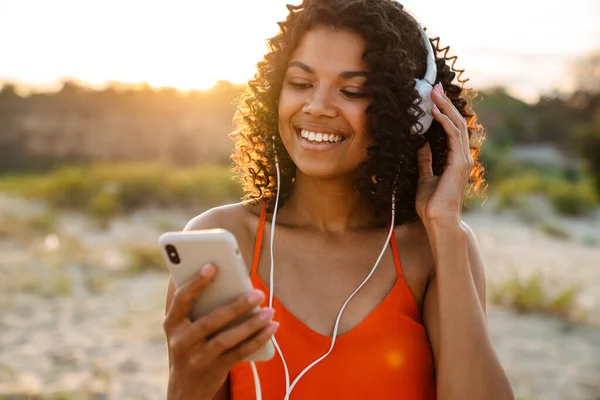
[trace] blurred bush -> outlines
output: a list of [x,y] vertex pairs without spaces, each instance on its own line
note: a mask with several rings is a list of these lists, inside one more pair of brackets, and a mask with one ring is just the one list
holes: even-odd
[[241,195],[240,185],[232,179],[231,174],[225,166],[203,166],[184,168],[155,164],[133,164],[100,164],[85,166],[64,167],[42,176],[27,175],[15,176],[0,179],[0,191],[8,191],[47,202],[52,207],[81,210],[99,219],[105,219],[120,213],[128,212],[145,207],[175,207],[212,206],[228,200],[239,199]]
[[571,239],[571,234],[563,227],[555,223],[548,221],[542,221],[538,223],[538,229],[546,235],[558,239],[564,240]]
[[534,194],[543,194],[544,186],[541,177],[537,174],[533,173],[524,174],[524,175],[507,178],[499,182],[494,192],[498,195],[499,203],[502,207],[516,207],[521,206],[524,196]]
[[596,192],[600,197],[600,106],[595,112],[592,122],[578,126],[575,130],[576,135],[578,139],[581,153],[585,160],[589,171],[594,180]]
[[165,272],[167,271],[163,260],[161,251],[154,246],[136,245],[132,245],[126,248],[130,261],[130,263],[128,271],[133,274],[146,272],[149,271],[154,271]]
[[598,198],[591,181],[582,181],[574,183],[561,181],[553,181],[548,186],[548,193],[549,199],[557,212],[561,214],[576,216],[580,216],[584,215],[595,208],[598,203]]
[[510,307],[521,313],[530,313],[534,312],[554,315],[564,317],[571,318],[577,313],[576,306],[576,300],[582,288],[578,285],[572,285],[554,290],[546,287],[543,279],[540,274],[534,274],[526,278],[519,277],[516,273],[505,281],[500,283],[490,284],[490,292],[493,303]]
[[598,204],[598,197],[596,194],[591,180],[585,178],[575,182],[568,181],[557,177],[545,177],[536,172],[529,172],[519,176],[514,176],[505,179],[499,182],[495,191],[498,197],[500,207],[521,207],[527,196],[536,195],[542,195],[547,196],[555,211],[563,215],[580,216],[584,215],[596,208]]
[[3,222],[0,226],[0,239],[8,238],[25,241],[29,240],[33,237],[46,235],[52,233],[57,223],[57,214],[52,211],[48,211],[42,213],[25,216],[5,214],[5,213],[0,214],[0,218]]

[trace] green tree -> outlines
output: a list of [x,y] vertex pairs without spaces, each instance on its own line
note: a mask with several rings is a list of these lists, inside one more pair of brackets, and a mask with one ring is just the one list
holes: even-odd
[[7,83],[2,86],[0,90],[0,101],[8,101],[20,98],[19,94],[17,93],[16,86],[13,84]]
[[530,141],[531,129],[528,123],[529,115],[531,108],[528,104],[518,99],[513,97],[502,87],[484,90],[479,93],[479,100],[475,103],[474,108],[477,113],[479,119],[487,131],[488,140],[500,146],[508,146],[518,143]]

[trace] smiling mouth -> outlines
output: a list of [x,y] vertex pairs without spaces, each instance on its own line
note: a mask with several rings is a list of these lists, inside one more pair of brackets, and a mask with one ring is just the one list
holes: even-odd
[[347,139],[341,135],[330,133],[325,133],[315,132],[304,129],[296,128],[296,131],[299,136],[305,140],[310,143],[319,144],[334,144],[342,142]]

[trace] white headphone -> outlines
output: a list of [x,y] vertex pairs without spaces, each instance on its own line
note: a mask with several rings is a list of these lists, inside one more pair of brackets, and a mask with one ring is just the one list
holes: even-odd
[[[395,194],[392,192],[390,229],[383,247],[371,271],[363,281],[352,293],[343,304],[336,318],[333,331],[331,344],[329,350],[302,370],[291,384],[288,368],[279,345],[274,334],[272,338],[273,344],[281,358],[284,367],[286,382],[286,394],[283,400],[288,400],[293,389],[301,378],[313,367],[329,355],[334,347],[342,314],[347,305],[354,296],[366,283],[374,273],[381,260],[390,241],[395,225]],[[430,96],[436,76],[435,56],[429,40],[425,32],[417,22],[428,50],[427,69],[424,79],[416,79],[416,88],[422,99],[418,107],[426,113],[418,119],[422,127],[421,133],[425,132],[431,125],[433,118],[431,112],[433,104]],[[280,169],[275,144],[275,136],[272,136],[275,159],[277,179],[277,189],[275,205],[271,224],[270,247],[270,256],[271,260],[269,284],[269,308],[273,307],[274,285],[273,273],[274,269],[274,261],[273,246],[280,191]],[[255,384],[256,400],[262,400],[262,395],[260,381],[255,364],[250,362]],[[416,127],[412,127],[416,133]]]
[[[419,118],[418,122],[422,127],[421,133],[425,133],[430,127],[433,121],[433,117],[432,113],[433,103],[431,95],[437,74],[437,69],[435,61],[435,54],[429,39],[419,23],[417,22],[426,47],[428,51],[427,60],[427,65],[425,75],[422,79],[415,79],[416,83],[416,89],[421,97],[421,101],[417,106],[425,113]],[[417,126],[413,126],[412,131],[414,134],[418,132]]]

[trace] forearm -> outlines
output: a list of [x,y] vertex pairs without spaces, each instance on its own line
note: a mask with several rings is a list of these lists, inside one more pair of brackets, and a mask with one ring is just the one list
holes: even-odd
[[439,351],[437,366],[438,399],[487,399],[512,399],[513,395],[509,382],[493,348],[486,324],[485,314],[478,297],[469,262],[467,233],[459,222],[445,222],[432,225],[427,228],[432,248],[435,264],[438,300],[439,330]]

